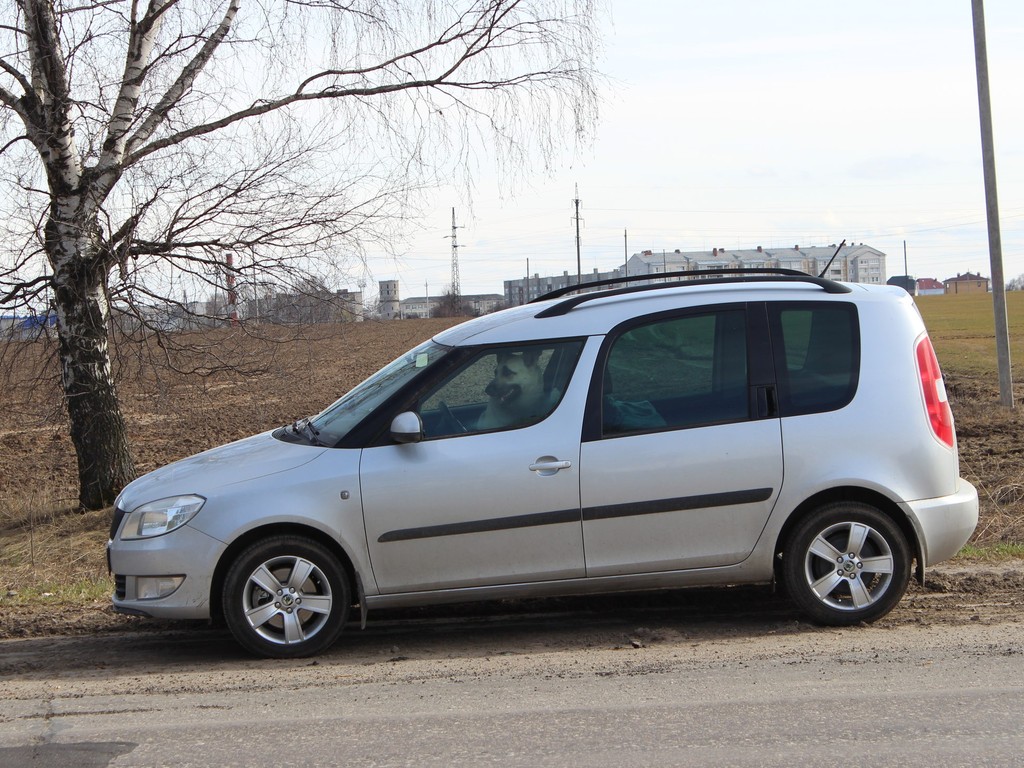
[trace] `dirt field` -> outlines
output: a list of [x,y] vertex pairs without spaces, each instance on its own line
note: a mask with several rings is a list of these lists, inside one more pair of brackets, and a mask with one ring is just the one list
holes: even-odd
[[[194,354],[171,355],[172,365],[187,370],[196,360],[218,359],[238,365],[239,371],[190,378],[145,364],[139,357],[120,357],[120,395],[133,437],[137,469],[142,473],[180,457],[314,413],[398,354],[456,321],[424,320],[325,326],[309,331],[301,343],[287,345],[255,339],[239,331],[222,330],[199,340],[208,347]],[[37,382],[39,366],[35,349],[20,349],[14,379],[7,383],[0,405],[0,567],[4,571],[0,591],[0,638],[120,630],[133,627],[155,628],[156,624],[114,615],[109,608],[103,546],[109,518],[108,513],[75,513],[76,467],[62,413],[56,409],[53,386]],[[999,409],[993,381],[946,367],[947,382],[957,421],[963,475],[980,487],[983,518],[974,541],[988,545],[1024,543],[1024,414]],[[1024,564],[1015,560],[994,565],[961,559],[936,570],[930,584],[908,596],[892,621],[967,621],[984,606],[984,617],[1019,613],[1024,576]],[[12,360],[9,348],[1,360]]]

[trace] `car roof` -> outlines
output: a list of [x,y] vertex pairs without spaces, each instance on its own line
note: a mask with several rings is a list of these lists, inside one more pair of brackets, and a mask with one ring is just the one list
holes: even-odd
[[839,294],[827,292],[815,284],[799,282],[753,282],[738,283],[708,283],[694,282],[684,285],[667,285],[660,290],[625,293],[607,291],[589,294],[586,302],[576,304],[564,312],[552,312],[565,298],[537,301],[473,319],[444,331],[434,338],[439,343],[454,346],[534,341],[605,334],[624,321],[662,312],[701,306],[771,300],[781,301],[837,300],[862,302],[873,297],[889,301],[901,294],[909,300],[909,294],[900,288],[852,283],[843,283],[850,291]]

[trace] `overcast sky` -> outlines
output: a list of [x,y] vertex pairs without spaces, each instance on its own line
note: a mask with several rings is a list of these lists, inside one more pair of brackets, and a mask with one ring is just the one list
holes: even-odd
[[[943,279],[968,270],[990,276],[970,0],[717,0],[611,0],[602,70],[610,79],[595,143],[577,156],[565,155],[560,171],[514,190],[501,189],[485,169],[478,177],[471,212],[457,189],[438,189],[435,206],[400,260],[370,258],[371,280],[399,279],[401,297],[440,293],[450,280],[451,207],[456,206],[462,293],[502,293],[504,280],[538,272],[542,275],[576,271],[574,188],[579,187],[583,271],[608,270],[622,263],[625,251],[655,250],[811,246],[847,241],[868,244],[888,254],[887,275],[903,274],[904,240],[911,275]],[[1005,278],[1024,271],[1024,1],[985,0]]]

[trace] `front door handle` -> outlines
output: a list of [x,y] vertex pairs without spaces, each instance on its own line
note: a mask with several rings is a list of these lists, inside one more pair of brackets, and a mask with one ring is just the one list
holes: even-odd
[[554,474],[561,470],[570,468],[572,465],[571,461],[565,460],[559,460],[554,457],[545,456],[540,458],[534,463],[529,466],[529,470],[545,476]]

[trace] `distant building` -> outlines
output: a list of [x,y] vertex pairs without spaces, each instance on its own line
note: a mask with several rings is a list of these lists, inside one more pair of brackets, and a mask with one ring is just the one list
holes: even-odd
[[493,294],[465,294],[461,297],[464,304],[468,304],[471,308],[475,316],[486,315],[504,307],[505,303],[504,297],[500,294],[491,293]]
[[274,323],[331,323],[361,321],[364,315],[362,292],[345,289],[333,291],[326,289],[312,289],[304,292],[276,292],[245,301],[242,306],[242,318]]
[[400,305],[400,316],[403,318],[429,318],[440,302],[441,297],[433,296],[419,296],[401,300]]
[[[603,279],[615,279],[625,275],[651,275],[654,279],[657,275],[669,272],[719,268],[786,268],[816,275],[827,269],[826,277],[836,280],[880,285],[886,283],[886,254],[864,244],[845,245],[836,255],[836,245],[786,248],[771,248],[737,249],[715,248],[709,251],[658,251],[646,250],[633,254],[624,266],[608,272],[595,272],[582,275],[582,283]],[[564,271],[561,276],[541,277],[538,273],[530,277],[504,281],[505,299],[511,305],[523,304],[551,290],[576,284],[576,275]]]
[[956,277],[947,279],[943,281],[946,294],[985,293],[989,292],[989,279],[969,272],[962,275],[958,273]]
[[[548,292],[577,284],[577,274],[563,271],[562,275],[541,277],[539,272],[530,277],[504,281],[504,300],[508,306],[515,306],[527,303]],[[592,282],[604,279],[615,279],[620,277],[623,273],[621,269],[616,269],[609,272],[600,272],[595,268],[592,273],[582,273],[581,278],[583,283]]]
[[24,340],[37,338],[41,335],[47,334],[55,330],[56,324],[56,314],[48,314],[16,315],[12,314],[0,316],[0,339],[7,340]]
[[646,251],[633,255],[627,263],[626,270],[630,275],[701,269],[726,268],[785,268],[816,275],[827,269],[826,277],[840,281],[885,284],[885,254],[869,246],[858,244],[845,246],[836,254],[836,245],[786,248],[727,249],[714,247],[711,251],[684,252]]
[[917,280],[917,295],[940,295],[945,293],[945,288],[943,283],[934,278],[922,278]]
[[396,319],[401,316],[401,310],[399,296],[399,286],[397,280],[384,280],[379,282],[379,298],[381,319],[387,320]]
[[898,276],[892,276],[887,281],[887,285],[896,286],[902,288],[911,295],[916,295],[917,291],[917,281],[913,277],[905,275]]
[[[441,304],[446,297],[440,296],[419,296],[406,299],[400,301],[400,317],[408,319],[432,317],[434,312]],[[469,308],[472,314],[477,316],[491,313],[504,306],[505,300],[501,294],[464,294],[460,297],[463,305]]]

